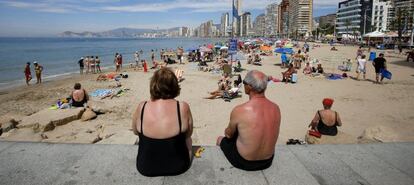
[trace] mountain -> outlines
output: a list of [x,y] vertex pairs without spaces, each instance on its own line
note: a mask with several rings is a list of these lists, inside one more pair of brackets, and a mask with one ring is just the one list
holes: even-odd
[[175,31],[179,29],[179,27],[175,27],[177,28],[163,29],[159,30],[151,29],[146,29],[126,28],[120,28],[112,30],[101,32],[90,32],[86,31],[84,32],[78,33],[70,31],[66,31],[58,35],[61,37],[80,38],[130,38],[139,37],[145,34],[154,33],[159,33]]

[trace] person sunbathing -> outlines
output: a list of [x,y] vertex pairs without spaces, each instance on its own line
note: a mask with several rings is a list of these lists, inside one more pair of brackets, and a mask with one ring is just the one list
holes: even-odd
[[72,100],[72,106],[75,107],[84,107],[84,105],[88,102],[89,98],[88,94],[87,94],[86,90],[82,89],[80,83],[75,83],[74,88],[74,92],[73,90],[70,96]]
[[229,97],[233,97],[237,95],[238,94],[241,87],[241,84],[238,85],[234,84],[234,87],[230,89],[226,90],[218,90],[211,92],[208,93],[212,96],[206,97],[203,99],[212,99],[221,98],[225,96],[225,95]]
[[183,75],[184,71],[180,69],[176,69],[175,71],[175,75],[177,78],[179,83],[180,82],[184,80]]
[[174,73],[168,68],[163,68],[156,71],[150,81],[150,94],[151,96],[149,100],[140,102],[132,117],[132,129],[134,133],[139,136],[139,148],[136,160],[136,166],[139,173],[145,176],[153,177],[156,176],[173,176],[181,174],[185,172],[190,168],[192,159],[192,146],[193,120],[189,105],[185,102],[176,100],[180,93],[180,87]]
[[332,46],[331,51],[337,51],[339,50],[335,47],[333,47]]
[[312,67],[311,67],[309,62],[307,62],[305,68],[304,67],[303,72],[305,75],[309,75],[312,74]]
[[291,79],[293,74],[298,72],[295,70],[297,69],[295,69],[293,64],[289,64],[289,67],[287,71],[283,72],[282,73],[282,81],[285,81],[283,82],[288,83]]
[[229,75],[230,74],[224,73],[220,80],[219,79],[218,86],[218,90],[227,90],[230,86],[231,83]]
[[232,110],[228,126],[224,131],[225,135],[217,138],[217,144],[220,148],[228,161],[236,168],[249,171],[263,170],[271,166],[275,152],[275,148],[279,133],[281,116],[279,106],[266,98],[265,93],[268,81],[268,77],[261,72],[253,70],[248,73],[243,81],[244,91],[249,97],[249,101],[237,106]]
[[328,135],[333,136],[337,135],[337,128],[338,126],[342,126],[342,123],[338,113],[335,111],[331,110],[334,100],[329,98],[325,98],[322,102],[324,109],[322,110],[317,111],[317,112],[308,127],[311,127],[311,129],[316,130],[321,134],[324,135]]

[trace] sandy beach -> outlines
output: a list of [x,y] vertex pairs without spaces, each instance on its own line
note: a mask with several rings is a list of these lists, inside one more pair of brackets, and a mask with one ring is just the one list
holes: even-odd
[[[293,138],[304,139],[307,127],[317,110],[322,109],[321,100],[326,97],[332,97],[335,101],[332,109],[340,114],[343,124],[339,129],[345,137],[337,139],[335,143],[353,143],[364,142],[357,138],[362,135],[365,131],[378,142],[391,142],[414,141],[414,93],[414,63],[405,62],[405,55],[400,55],[393,51],[387,50],[385,54],[389,69],[393,74],[393,80],[385,80],[385,84],[380,85],[374,84],[375,78],[374,69],[370,63],[367,64],[367,81],[357,81],[349,78],[341,80],[328,80],[323,77],[312,77],[306,76],[299,72],[298,83],[294,84],[276,83],[270,82],[266,93],[267,97],[279,105],[282,113],[281,129],[278,144],[285,144],[288,139]],[[104,114],[100,114],[96,119],[84,122],[78,120],[70,122],[43,133],[39,132],[35,133],[32,128],[26,128],[14,129],[1,135],[1,140],[72,143],[134,144],[137,137],[130,130],[132,114],[140,101],[149,100],[149,81],[153,71],[147,73],[128,70],[129,78],[121,80],[123,87],[131,89],[121,97],[103,99],[93,98],[91,103],[109,111]],[[193,145],[214,145],[217,137],[222,134],[228,123],[231,110],[237,105],[248,101],[248,96],[244,94],[239,98],[234,99],[230,102],[226,102],[222,99],[206,100],[207,92],[215,90],[220,75],[198,71],[194,63],[183,65],[173,65],[169,67],[183,69],[185,79],[181,84],[181,93],[177,100],[189,102],[193,116],[194,124]],[[4,90],[0,94],[0,120],[2,124],[10,118],[20,119],[46,109],[55,103],[58,99],[67,97],[70,93],[75,82],[80,82],[88,92],[114,85],[114,81],[96,82],[97,75],[89,75],[85,76],[75,75],[73,77],[49,82],[43,84]],[[330,51],[329,45],[323,45],[319,48],[311,49],[310,57],[319,59],[328,73],[343,73],[335,68],[348,58],[354,59],[358,47],[350,46],[337,46],[339,51]],[[281,72],[285,70],[280,68],[280,55],[264,57],[263,66],[253,66],[242,63],[243,68],[248,70],[242,72],[242,78],[250,70],[256,69],[277,78],[281,79]],[[355,76],[356,63],[354,61],[352,70],[348,75]]]

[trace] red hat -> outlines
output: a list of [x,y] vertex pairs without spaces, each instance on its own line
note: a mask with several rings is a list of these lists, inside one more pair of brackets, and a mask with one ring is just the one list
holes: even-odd
[[332,105],[334,101],[333,99],[329,98],[324,98],[322,102],[324,106],[332,106]]

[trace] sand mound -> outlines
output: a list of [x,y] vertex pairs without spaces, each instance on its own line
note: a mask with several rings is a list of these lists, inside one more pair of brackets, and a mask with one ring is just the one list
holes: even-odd
[[375,127],[370,127],[364,130],[361,136],[358,137],[358,142],[361,143],[384,142],[393,142],[398,140],[398,135],[397,133],[393,131],[393,129],[383,126],[373,126]]

